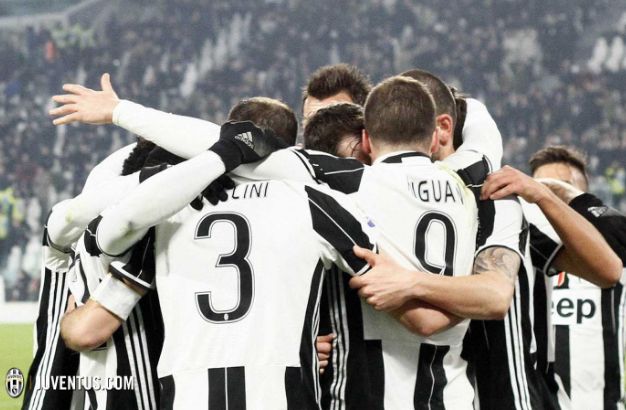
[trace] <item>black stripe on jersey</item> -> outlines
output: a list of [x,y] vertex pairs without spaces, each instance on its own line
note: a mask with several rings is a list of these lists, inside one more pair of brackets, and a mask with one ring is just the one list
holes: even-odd
[[84,269],[80,260],[80,255],[77,254],[75,261],[77,267],[78,267],[81,278],[84,285],[83,288],[84,290],[83,295],[81,299],[81,303],[83,304],[87,303],[87,302],[90,297],[90,293],[88,283]]
[[[73,392],[66,390],[34,390],[36,380],[42,381],[46,376],[46,368],[49,372],[48,376],[52,375],[56,376],[61,375],[72,376],[76,374],[78,367],[78,354],[67,348],[59,336],[53,337],[54,330],[59,328],[59,323],[61,316],[58,312],[64,312],[69,292],[65,288],[66,272],[54,272],[44,267],[42,275],[43,283],[36,326],[37,348],[35,355],[28,372],[26,388],[22,409],[35,410],[48,410],[69,408]],[[56,289],[64,289],[60,300]],[[50,313],[53,319],[51,322],[47,321]]]
[[335,199],[328,195],[308,186],[304,186],[308,196],[313,228],[318,234],[332,245],[342,256],[354,272],[359,272],[367,266],[367,262],[353,254],[353,245],[355,245],[372,250],[376,247],[369,241],[369,237],[363,231],[360,222],[349,212],[344,209]]
[[548,371],[548,345],[549,341],[548,336],[548,318],[546,284],[545,278],[541,272],[539,272],[536,277],[533,291],[534,305],[534,330],[537,347],[537,362],[536,367],[540,373],[544,373]]
[[347,194],[350,194],[358,191],[364,173],[365,165],[353,158],[340,158],[327,154],[316,154],[310,151],[298,150],[297,152],[305,158],[313,168],[315,175],[315,179],[327,183],[331,188]]
[[484,155],[481,160],[474,163],[464,168],[456,170],[456,172],[467,187],[471,189],[476,195],[477,191],[479,197],[480,190],[491,170],[489,162]]
[[86,391],[86,392],[89,405],[89,410],[98,410],[98,404],[95,391],[92,389],[90,389]]
[[604,410],[609,410],[618,409],[617,405],[621,398],[621,374],[620,351],[619,338],[620,327],[618,321],[619,319],[622,300],[623,285],[619,283],[612,288],[608,289],[603,289],[601,295],[601,302],[603,329],[604,361]]
[[449,346],[439,346],[421,343],[418,363],[416,384],[414,394],[414,406],[415,410],[445,410],[443,391],[447,383],[445,372],[443,365],[443,359],[449,350]]
[[384,410],[385,381],[384,364],[382,349],[382,340],[365,340],[366,354],[368,368],[368,372],[370,384],[371,408],[373,410]]
[[[142,410],[140,406],[141,404],[139,397],[136,392],[138,380],[134,380],[135,385],[133,390],[111,390],[107,392],[107,409],[116,410],[121,408]],[[129,353],[126,346],[125,335],[122,329],[122,327],[113,333],[112,338],[116,351],[117,376],[132,376],[129,359]]]
[[555,341],[556,345],[555,354],[555,370],[560,377],[567,395],[571,397],[571,366],[570,362],[571,358],[570,353],[570,337],[569,326],[563,325],[555,325]]
[[135,346],[134,339],[134,331],[130,325],[130,318],[132,315],[132,311],[128,320],[124,322],[121,328],[124,338],[125,347],[125,352],[128,358],[131,374],[135,376],[134,384],[135,404],[140,410],[148,407],[149,403],[146,403],[143,383],[140,379],[141,375],[141,365],[139,362],[138,346]]
[[231,367],[229,368],[218,368],[208,369],[208,408],[218,410],[246,410],[245,377],[245,367]]
[[554,259],[561,248],[560,244],[557,243],[538,229],[535,225],[531,224],[530,227],[530,246],[532,262],[534,266],[544,274],[551,275],[550,267],[554,260]]
[[478,217],[479,221],[477,235],[477,249],[484,245],[489,237],[493,232],[494,223],[496,210],[495,209],[495,205],[493,200],[485,200],[477,202],[478,208]]
[[318,390],[319,383],[318,379],[319,375],[317,355],[315,345],[315,341],[319,326],[319,321],[318,313],[321,290],[322,280],[324,276],[324,267],[322,261],[318,261],[312,278],[303,327],[302,332],[300,350],[299,354],[301,367],[297,368],[287,367],[285,373],[285,387],[287,402],[287,406],[289,410],[297,410],[319,409],[320,396]]
[[404,153],[399,154],[395,155],[392,155],[386,158],[381,162],[385,163],[394,164],[402,163],[403,158],[416,157],[424,157],[428,158],[432,160],[429,156],[423,153],[419,152],[406,152]]
[[125,252],[118,255],[112,255],[108,254],[101,249],[97,241],[97,230],[100,223],[103,217],[100,215],[89,223],[84,235],[84,240],[85,248],[90,255],[96,257],[102,254],[113,257],[118,257],[124,254]]
[[110,273],[117,278],[121,280],[128,280],[145,290],[154,289],[155,267],[154,245],[155,233],[154,228],[150,228],[144,237],[131,248],[129,261],[125,263],[118,261],[113,261],[110,265]]
[[172,410],[173,408],[175,396],[175,382],[173,376],[169,375],[159,379],[160,387],[160,399],[161,397],[160,406],[160,410]]

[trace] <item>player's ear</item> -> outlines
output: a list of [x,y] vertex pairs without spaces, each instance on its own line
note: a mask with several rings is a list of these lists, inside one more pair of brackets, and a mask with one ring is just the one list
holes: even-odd
[[371,144],[369,136],[366,130],[364,128],[362,132],[361,143],[361,148],[363,152],[364,153],[369,156],[371,156],[371,152],[372,152],[371,148]]
[[436,117],[436,125],[439,130],[438,136],[439,138],[439,145],[443,147],[447,147],[448,145],[453,143],[454,126],[453,121],[451,116],[447,114],[442,114]]

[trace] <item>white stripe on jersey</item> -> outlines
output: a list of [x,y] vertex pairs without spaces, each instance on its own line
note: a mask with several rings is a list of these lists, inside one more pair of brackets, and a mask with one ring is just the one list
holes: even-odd
[[[49,305],[48,312],[49,319],[48,323],[46,340],[48,341],[50,348],[46,349],[40,365],[37,372],[37,378],[35,381],[43,382],[49,380],[56,352],[56,348],[60,335],[60,319],[67,306],[67,302],[68,292],[66,284],[66,280],[67,272],[62,272],[50,271],[52,276],[51,281],[51,288],[53,283],[55,288],[51,289],[49,294],[53,295],[52,304],[52,312]],[[29,409],[36,410],[42,408],[46,390],[42,388],[34,391]]]
[[515,397],[516,406],[521,410],[532,410],[530,402],[525,364],[523,354],[523,337],[521,329],[521,319],[522,315],[521,308],[521,300],[518,281],[516,285],[517,290],[514,294],[514,300],[505,320],[505,330],[507,342],[507,354],[509,357],[509,369],[512,389]]
[[[621,298],[619,306],[619,312],[617,333],[618,339],[618,352],[620,371],[620,387],[622,403],[622,410],[624,407],[623,401],[624,399],[624,359],[624,331],[625,333],[624,317],[626,297],[626,291],[623,290],[621,293]],[[622,278],[626,273],[626,269],[624,269],[622,273]]]
[[348,320],[346,308],[344,283],[340,272],[335,271],[331,276],[333,280],[329,280],[332,291],[331,296],[331,317],[334,329],[340,329],[337,332],[336,346],[338,354],[335,363],[339,365],[334,367],[333,380],[330,389],[332,393],[331,402],[331,410],[341,410],[345,401],[345,393],[347,374],[347,358],[349,354],[349,347],[350,343],[349,338]]

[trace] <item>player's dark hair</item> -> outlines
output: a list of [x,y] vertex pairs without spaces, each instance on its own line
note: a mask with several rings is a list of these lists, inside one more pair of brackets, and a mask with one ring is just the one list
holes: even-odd
[[151,167],[163,164],[174,165],[184,161],[184,159],[160,147],[155,146],[150,152],[145,161],[144,167]]
[[454,97],[449,87],[439,78],[430,72],[420,69],[414,69],[403,72],[399,75],[412,78],[423,84],[431,94],[436,106],[436,116],[447,114],[452,118],[453,126],[456,124],[457,118],[457,111]]
[[297,120],[294,112],[285,104],[281,101],[265,97],[255,97],[242,100],[233,107],[228,116],[228,121],[251,121],[258,127],[270,130],[279,138],[291,146],[295,144],[298,129]]
[[136,145],[129,155],[124,161],[122,171],[122,175],[129,175],[142,169],[147,158],[150,153],[156,146],[155,144],[138,136]]
[[395,76],[385,80],[372,89],[366,101],[364,111],[364,120],[365,128],[373,141],[377,140],[390,145],[412,144],[429,145],[435,128],[435,105],[431,95],[424,85],[413,79],[401,76]]
[[305,148],[326,152],[334,155],[338,155],[337,147],[344,137],[353,137],[359,142],[364,125],[363,109],[359,105],[348,103],[341,103],[328,106],[319,110],[310,118],[305,127],[303,136]]
[[307,85],[303,91],[302,101],[303,101],[309,96],[319,99],[327,98],[337,94],[343,91],[350,95],[353,102],[359,105],[364,105],[366,99],[372,87],[372,85],[368,77],[356,67],[348,64],[342,63],[343,64],[328,65],[317,69],[309,78]]
[[531,156],[529,163],[532,175],[540,167],[547,164],[560,163],[566,164],[572,166],[580,171],[584,177],[586,183],[588,183],[586,155],[577,149],[560,145],[546,147],[538,151]]
[[454,149],[457,150],[461,146],[463,142],[463,138],[462,133],[466,118],[467,114],[467,104],[466,99],[470,96],[459,90],[453,86],[450,86],[449,88],[454,98],[456,107],[456,120],[454,129],[453,144]]

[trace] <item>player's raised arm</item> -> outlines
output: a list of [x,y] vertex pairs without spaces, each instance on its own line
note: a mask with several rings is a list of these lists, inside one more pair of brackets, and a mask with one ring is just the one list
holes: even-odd
[[220,139],[210,150],[150,177],[143,182],[122,201],[118,205],[103,212],[101,218],[94,220],[90,226],[90,232],[94,237],[94,244],[100,251],[110,255],[119,255],[126,251],[146,233],[148,229],[174,214],[194,200],[210,184],[223,174],[230,171],[243,163],[256,162],[282,146],[271,133],[262,131],[249,122],[226,123],[222,128]]
[[456,152],[471,151],[480,153],[486,156],[494,170],[500,169],[503,153],[503,148],[502,137],[496,124],[484,104],[477,100],[472,98],[466,98],[467,112],[465,121],[462,130],[463,142]]
[[219,138],[219,125],[210,122],[190,117],[171,114],[143,106],[127,100],[120,100],[113,88],[108,74],[103,74],[101,80],[101,91],[93,90],[77,84],[64,84],[63,89],[67,94],[54,96],[53,100],[62,105],[49,111],[50,116],[59,117],[52,122],[56,125],[70,124],[78,122],[88,124],[115,124],[148,140],[174,154],[184,158],[190,158],[208,149]]
[[611,287],[620,279],[622,271],[622,263],[618,257],[595,227],[577,212],[560,199],[546,186],[517,170],[513,168],[506,166],[489,177],[483,187],[482,197],[495,199],[514,194],[518,195],[528,202],[537,204],[558,235],[563,244],[563,249],[555,249],[556,258],[550,258],[548,265],[552,264],[556,269],[571,272],[601,287]]

